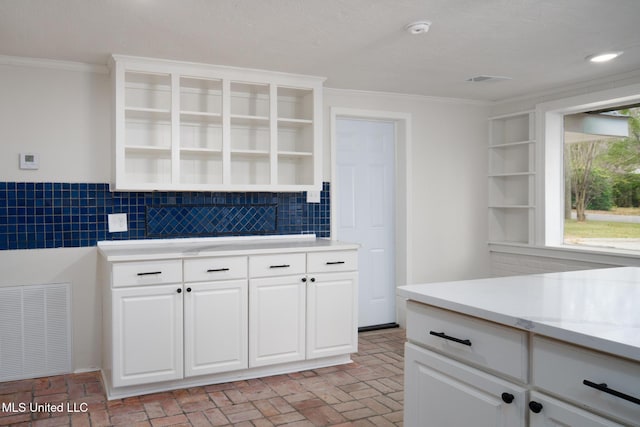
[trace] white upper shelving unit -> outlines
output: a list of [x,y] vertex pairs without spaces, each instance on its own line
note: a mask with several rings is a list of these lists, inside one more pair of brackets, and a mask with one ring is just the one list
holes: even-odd
[[115,55],[111,62],[115,104],[115,139],[114,186],[115,190],[142,191],[158,190],[177,191],[304,191],[321,189],[322,95],[323,78],[255,70]]

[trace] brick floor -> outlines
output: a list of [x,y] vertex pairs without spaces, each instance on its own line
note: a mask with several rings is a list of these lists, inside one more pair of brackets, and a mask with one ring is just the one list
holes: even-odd
[[[198,426],[344,426],[401,426],[403,405],[403,358],[405,335],[401,328],[359,333],[359,353],[352,355],[353,364],[344,365],[256,379],[177,390],[111,401],[107,401],[97,372],[65,375],[0,383],[0,425],[33,426]],[[30,412],[31,404],[50,405],[43,411]],[[15,404],[15,412],[5,411],[7,402]],[[20,412],[20,404],[27,408],[26,412]],[[63,412],[56,411],[62,403]],[[86,406],[87,412],[80,411]]]

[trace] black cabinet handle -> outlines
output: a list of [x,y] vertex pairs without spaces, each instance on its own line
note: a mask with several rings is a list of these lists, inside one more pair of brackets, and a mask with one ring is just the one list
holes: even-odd
[[270,267],[271,269],[280,268],[287,268],[291,266],[289,265],[284,264],[282,265],[271,265]]
[[613,389],[609,388],[606,383],[602,383],[598,384],[585,379],[583,380],[583,384],[589,387],[591,387],[603,392],[617,397],[639,405],[640,405],[640,399],[626,394]]
[[182,293],[182,289],[180,288],[178,288],[177,291],[178,294]]
[[315,282],[317,280],[315,278],[311,278],[310,280],[311,282]]
[[531,411],[535,413],[539,413],[542,411],[543,407],[544,406],[540,403],[535,401],[530,401],[528,406]]
[[304,283],[305,282],[307,282],[307,278],[305,277],[304,277],[300,280]]
[[163,273],[160,271],[156,271],[152,272],[147,272],[137,273],[137,277],[138,276],[157,275]]
[[466,339],[461,339],[453,337],[450,336],[445,334],[444,332],[440,332],[430,331],[429,334],[432,335],[445,339],[459,343],[464,345],[471,346],[472,344],[470,340]]
[[229,268],[220,268],[216,269],[208,269],[207,272],[209,273],[214,272],[218,272],[229,271]]
[[332,261],[330,262],[326,262],[326,265],[332,265],[345,264],[345,262],[343,261]]
[[512,403],[515,397],[513,396],[515,395],[505,392],[503,393],[502,393],[501,397],[504,402],[508,404]]
[[185,290],[190,293],[192,290],[193,289],[189,287]]

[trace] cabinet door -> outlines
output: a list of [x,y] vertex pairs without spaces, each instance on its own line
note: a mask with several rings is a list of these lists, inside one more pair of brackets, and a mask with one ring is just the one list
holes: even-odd
[[247,368],[247,361],[248,355],[247,344],[248,336],[247,332],[248,290],[247,280],[234,280],[204,283],[185,284],[184,308],[185,312],[185,376],[193,376]]
[[183,301],[181,284],[170,285],[150,286],[114,289],[112,293],[113,299],[113,386],[117,387],[156,382],[183,378],[183,354],[182,350],[183,334]]
[[[405,397],[404,424],[408,426],[435,426],[450,427],[463,426],[486,427],[505,426],[516,427],[525,425],[526,390],[513,384],[435,353],[407,343],[405,349]],[[511,395],[514,399],[508,404],[503,398],[503,392],[507,401]]]
[[536,392],[531,392],[530,401],[538,403],[542,405],[541,409],[538,413],[530,412],[530,427],[564,427],[568,426],[577,427],[622,427],[622,424],[618,424],[571,405],[564,403],[552,398]]
[[254,279],[250,280],[249,337],[249,366],[254,367],[294,361],[305,359],[305,316],[306,288],[301,276],[290,276]]
[[357,352],[357,273],[351,272],[349,273],[325,273],[309,275],[307,282],[307,359]]

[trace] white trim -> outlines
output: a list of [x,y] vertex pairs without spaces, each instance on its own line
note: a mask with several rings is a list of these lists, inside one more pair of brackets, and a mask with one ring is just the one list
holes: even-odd
[[489,243],[489,252],[550,258],[591,263],[616,266],[640,266],[640,255],[622,250],[605,250],[592,247],[563,245],[565,246],[550,246],[544,247],[521,244]]
[[429,101],[450,104],[484,106],[491,106],[495,104],[491,101],[487,101],[471,99],[457,98],[442,97],[414,94],[398,93],[392,92],[376,91],[349,89],[332,88],[325,86],[324,89],[325,93],[340,95],[359,97],[365,96],[386,97],[397,99],[401,99],[423,101]]
[[290,235],[240,236],[206,237],[196,238],[189,238],[149,239],[123,240],[117,240],[101,241],[97,242],[97,248],[106,247],[130,246],[143,245],[154,245],[158,246],[175,245],[179,245],[191,243],[222,243],[235,242],[258,241],[289,240],[316,240],[316,234],[288,234]]
[[0,55],[0,65],[39,68],[56,69],[60,70],[95,73],[102,74],[108,74],[109,70],[106,65],[98,64],[91,64],[78,62],[36,58]]
[[330,107],[331,171],[331,239],[337,240],[337,228],[338,204],[335,194],[336,184],[338,186],[336,168],[336,118],[341,117],[367,119],[388,120],[396,123],[396,154],[401,143],[406,155],[402,158],[396,155],[396,178],[404,171],[403,179],[396,181],[396,190],[399,182],[405,182],[405,191],[403,195],[405,205],[396,210],[396,234],[397,232],[397,222],[404,207],[405,230],[402,236],[397,236],[397,243],[405,242],[401,251],[396,250],[396,257],[398,253],[405,254],[404,272],[405,284],[413,283],[412,256],[413,252],[412,247],[413,243],[412,234],[413,225],[412,194],[412,169],[411,164],[412,139],[412,114],[394,112],[336,107]]

